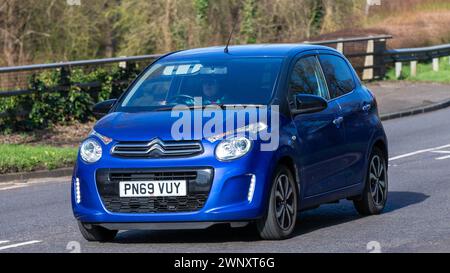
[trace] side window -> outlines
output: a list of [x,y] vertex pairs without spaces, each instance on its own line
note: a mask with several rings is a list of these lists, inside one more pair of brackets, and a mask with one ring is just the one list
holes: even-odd
[[331,98],[335,98],[343,95],[352,91],[355,87],[355,83],[353,78],[353,74],[348,65],[346,61],[340,57],[332,55],[320,55],[320,60],[327,83]]
[[315,56],[312,56],[299,59],[295,65],[291,74],[289,84],[289,101],[293,103],[293,98],[297,93],[316,95],[328,99],[328,93],[321,69],[318,61]]

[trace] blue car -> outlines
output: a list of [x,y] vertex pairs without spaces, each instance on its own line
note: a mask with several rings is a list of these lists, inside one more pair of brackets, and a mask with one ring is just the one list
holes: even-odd
[[388,160],[387,139],[379,117],[375,97],[361,82],[350,64],[342,54],[328,47],[298,44],[267,44],[193,49],[175,52],[165,55],[149,65],[119,98],[105,101],[94,106],[93,112],[100,118],[89,135],[81,144],[72,179],[72,208],[82,234],[87,241],[112,241],[119,230],[142,229],[156,230],[181,229],[201,229],[224,223],[238,228],[251,223],[262,239],[284,239],[292,235],[299,212],[344,199],[352,200],[357,211],[363,215],[379,214],[385,206],[388,192]]

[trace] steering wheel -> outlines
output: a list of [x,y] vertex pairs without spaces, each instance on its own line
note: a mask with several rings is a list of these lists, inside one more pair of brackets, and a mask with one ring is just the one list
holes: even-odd
[[170,102],[183,103],[188,104],[186,103],[190,102],[194,103],[195,98],[192,96],[183,94],[179,94],[171,97],[166,101]]

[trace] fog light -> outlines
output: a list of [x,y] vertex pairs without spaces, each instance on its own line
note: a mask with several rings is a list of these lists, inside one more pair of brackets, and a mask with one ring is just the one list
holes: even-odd
[[75,182],[75,200],[78,205],[81,201],[80,183],[79,178],[78,177],[77,179],[76,177]]
[[251,179],[248,193],[248,201],[251,202],[254,194],[256,180],[256,176],[255,175],[251,175]]

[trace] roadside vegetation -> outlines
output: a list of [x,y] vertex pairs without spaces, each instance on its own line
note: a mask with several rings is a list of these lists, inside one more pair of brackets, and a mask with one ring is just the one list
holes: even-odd
[[238,22],[232,44],[298,42],[317,39],[320,35],[339,36],[348,36],[387,33],[394,35],[395,39],[388,42],[391,47],[410,47],[450,42],[450,4],[448,0],[404,0],[392,1],[382,0],[380,6],[367,6],[367,0],[187,0],[153,0],[147,1],[115,0],[80,1],[81,5],[68,5],[69,1],[42,0],[38,1],[25,0],[7,0],[0,3],[0,23],[2,30],[0,37],[0,66],[9,66],[33,63],[39,63],[156,53],[162,53],[180,49],[225,44],[234,22]]
[[337,30],[342,26],[353,25],[352,19],[361,16],[366,0],[185,0],[154,0],[146,1],[124,0],[110,0],[80,1],[80,5],[68,5],[69,1],[41,0],[37,1],[25,0],[9,0],[0,4],[0,23],[2,30],[0,37],[0,66],[9,66],[30,63],[37,63],[98,58],[105,57],[159,53],[188,48],[225,44],[234,22],[238,23],[232,43],[291,42],[298,42],[318,34]]
[[378,30],[379,33],[386,33],[391,34],[394,38],[387,41],[390,48],[400,48],[417,47],[434,45],[448,43],[450,42],[450,30],[448,27],[450,24],[450,1],[446,0],[402,0],[400,1],[382,1],[382,5],[372,7],[370,15],[365,18],[364,28],[368,30]]
[[91,109],[94,104],[100,101],[111,98],[117,98],[123,91],[129,82],[136,77],[140,70],[136,67],[121,68],[117,66],[110,69],[99,68],[92,71],[85,71],[81,69],[73,69],[67,77],[68,82],[81,84],[94,82],[99,83],[99,87],[86,89],[82,90],[79,86],[75,85],[68,86],[68,90],[63,90],[56,92],[48,92],[47,90],[59,85],[60,79],[60,72],[55,70],[53,71],[47,71],[31,76],[29,82],[29,87],[38,91],[31,94],[0,98],[0,111],[7,114],[0,118],[0,131],[4,133],[27,132],[49,128],[58,125],[71,125],[77,122],[86,123],[94,119]]
[[46,146],[16,145],[18,144],[0,144],[0,174],[15,172],[42,170],[49,170],[62,167],[74,166],[73,165],[76,159],[77,148],[69,148]]
[[49,170],[64,167],[71,167],[75,161],[79,143],[86,137],[93,126],[93,122],[82,123],[78,122],[73,122],[72,124],[60,125],[54,125],[48,128],[24,132],[13,132],[0,134],[0,174],[16,172],[42,170]]
[[386,76],[388,80],[405,80],[411,81],[430,82],[446,83],[450,84],[450,64],[449,57],[440,59],[439,70],[438,72],[432,71],[432,63],[417,63],[417,72],[415,77],[411,76],[409,63],[403,64],[402,72],[400,78],[396,79],[395,74],[395,68],[390,68]]

